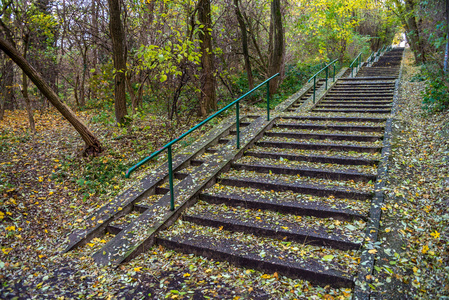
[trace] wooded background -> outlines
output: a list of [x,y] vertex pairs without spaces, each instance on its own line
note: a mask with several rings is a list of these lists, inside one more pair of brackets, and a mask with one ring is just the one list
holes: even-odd
[[[281,76],[270,83],[270,92],[277,95],[275,101],[296,88],[322,64],[338,57],[341,64],[347,63],[361,51],[365,58],[386,45],[400,42],[404,32],[418,64],[423,64],[422,80],[430,79],[427,103],[429,110],[447,109],[449,102],[447,93],[449,84],[444,72],[444,56],[447,44],[447,1],[403,0],[318,0],[314,1],[298,0],[228,0],[222,1],[200,0],[150,0],[142,1],[120,0],[91,0],[87,1],[65,0],[38,0],[34,1],[2,0],[0,4],[0,98],[0,121],[4,116],[4,110],[26,109],[29,117],[31,130],[34,131],[33,110],[45,110],[52,104],[67,118],[81,135],[88,146],[94,146],[93,153],[101,151],[101,146],[82,122],[76,127],[69,118],[74,116],[72,110],[96,109],[114,113],[116,124],[127,124],[136,111],[156,113],[181,122],[192,115],[205,116],[245,92],[264,79],[279,72]],[[35,69],[47,86],[38,83],[20,66],[20,62]],[[28,83],[29,75],[33,83]]]

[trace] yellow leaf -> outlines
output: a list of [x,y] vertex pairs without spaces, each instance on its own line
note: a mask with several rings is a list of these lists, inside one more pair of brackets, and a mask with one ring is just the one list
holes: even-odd
[[94,247],[95,244],[93,243],[87,243],[87,245],[91,246],[89,247]]
[[424,245],[421,251],[423,253],[421,254],[426,254],[429,249],[430,248],[426,245]]
[[7,231],[15,231],[15,226],[12,225],[5,228]]
[[9,254],[10,251],[12,251],[12,248],[2,248],[2,250],[5,255]]
[[140,272],[140,271],[142,267],[135,267],[134,270],[136,272]]
[[270,279],[271,277],[271,275],[267,274],[263,274],[261,277],[265,279]]
[[418,270],[418,268],[417,267],[413,267],[413,271],[415,274]]
[[391,229],[390,228],[386,228],[385,231],[386,233],[387,231],[387,233],[391,231]]
[[435,230],[435,232],[432,232],[430,235],[434,237],[436,239],[438,239],[440,235],[440,233]]
[[0,220],[4,218],[4,213],[0,211]]
[[91,219],[92,221],[95,220],[96,217],[94,215]]
[[186,273],[182,276],[185,277],[190,277],[190,274],[188,273]]
[[368,251],[368,253],[373,254],[377,253],[377,250],[376,249],[372,249]]
[[51,195],[55,192],[52,191],[50,191],[48,195]]

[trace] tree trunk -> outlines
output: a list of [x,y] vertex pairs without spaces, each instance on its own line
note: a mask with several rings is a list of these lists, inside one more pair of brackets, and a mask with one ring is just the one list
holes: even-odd
[[117,124],[123,124],[125,120],[125,116],[127,115],[126,100],[126,60],[125,37],[124,29],[121,20],[121,9],[119,0],[108,0],[110,15],[109,26],[112,40],[113,56],[115,72],[115,115]]
[[84,44],[84,47],[80,50],[82,50],[83,64],[82,70],[82,74],[80,86],[80,90],[79,105],[82,107],[86,106],[85,105],[85,83],[87,67],[87,54],[88,48],[86,44]]
[[[25,73],[26,72],[22,72],[22,91],[21,91],[24,98],[25,103],[29,121],[30,128],[32,133],[34,134],[36,132],[35,125],[31,103],[31,102],[28,95],[28,84],[27,77]],[[29,36],[27,33],[24,38],[24,43],[23,47],[24,47],[23,51],[24,55],[23,56],[24,60],[26,60],[28,48]]]
[[0,49],[4,51],[22,70],[33,82],[41,92],[51,103],[70,123],[81,136],[86,144],[84,152],[87,155],[96,155],[102,151],[101,143],[97,138],[84,124],[81,120],[79,120],[69,107],[61,101],[57,95],[45,81],[39,73],[22,57],[18,51],[3,39],[0,36]]
[[[272,43],[272,50],[270,58],[269,69],[269,76],[275,75],[277,73],[282,73],[283,66],[284,60],[284,32],[283,28],[281,11],[280,0],[273,0],[271,4],[271,15],[272,31],[273,31],[271,43]],[[269,85],[270,91],[270,95],[275,93],[279,85],[280,77],[277,77],[270,81]]]
[[242,37],[242,47],[244,59],[245,67],[247,74],[249,89],[253,89],[254,87],[254,82],[251,67],[249,55],[248,44],[248,40],[246,24],[245,25],[244,19],[240,11],[239,4],[239,0],[234,0],[235,12],[238,20],[241,33]]
[[202,41],[201,46],[201,68],[202,66],[201,75],[201,84],[200,107],[200,112],[201,116],[205,116],[212,110],[217,110],[217,104],[215,88],[216,84],[214,74],[214,57],[212,49],[211,24],[212,26],[211,13],[210,0],[199,0],[198,5],[198,21],[204,26],[199,34],[199,39]]
[[4,58],[4,64],[2,70],[2,74],[0,82],[0,120],[3,120],[4,116],[4,112],[7,105],[12,105],[13,94],[14,72],[13,63],[10,59]]
[[129,95],[130,95],[132,107],[132,111],[131,114],[134,115],[134,114],[137,110],[137,101],[138,101],[135,94],[134,89],[131,82],[131,76],[126,76],[126,81]]

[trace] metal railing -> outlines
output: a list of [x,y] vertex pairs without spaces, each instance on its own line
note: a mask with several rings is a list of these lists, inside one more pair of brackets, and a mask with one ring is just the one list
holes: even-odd
[[308,84],[312,79],[314,80],[313,89],[313,103],[315,103],[316,93],[316,79],[317,75],[324,71],[326,72],[325,88],[327,91],[327,87],[328,83],[327,83],[329,75],[329,66],[333,65],[333,83],[335,80],[335,68],[336,70],[335,63],[339,60],[337,59],[334,60],[328,64],[314,75],[308,80]]
[[236,105],[236,126],[237,138],[236,145],[238,150],[240,147],[240,141],[239,118],[240,120],[239,111],[239,102],[244,98],[249,95],[253,92],[261,87],[266,83],[267,89],[267,120],[270,121],[270,108],[269,103],[270,99],[269,92],[269,81],[281,74],[277,73],[266,80],[231,103],[227,105],[215,113],[196,125],[186,132],[178,137],[174,139],[156,151],[127,170],[125,177],[129,178],[130,174],[143,165],[158,155],[166,149],[167,149],[168,162],[169,178],[170,193],[171,197],[170,202],[170,210],[174,210],[173,176],[172,155],[172,145],[179,141],[217,116],[234,105]]
[[367,65],[369,66],[375,61],[376,57],[376,52],[372,52],[368,59],[367,60]]
[[354,72],[354,67],[357,71],[361,63],[361,57],[362,53],[359,53],[358,55],[349,66],[351,70],[351,77],[354,77],[353,70]]

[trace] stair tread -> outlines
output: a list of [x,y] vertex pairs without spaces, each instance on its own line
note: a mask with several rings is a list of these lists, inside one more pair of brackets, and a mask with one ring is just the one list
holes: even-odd
[[253,156],[261,156],[266,155],[266,157],[275,159],[284,158],[289,160],[304,161],[313,161],[325,163],[333,163],[333,161],[338,161],[339,164],[365,165],[378,164],[378,160],[374,159],[359,157],[343,156],[321,155],[301,155],[283,152],[275,151],[277,152],[255,151],[247,151],[244,155]]
[[[298,166],[293,166],[295,167],[285,165],[262,163],[246,163],[238,162],[232,164],[232,167],[238,169],[245,168],[246,170],[259,169],[264,169],[268,172],[270,171],[276,174],[291,174],[305,176],[309,177],[316,176],[320,176],[328,178],[332,178],[338,180],[364,180],[368,181],[371,180],[375,180],[376,176],[375,174],[365,173],[360,172],[356,170],[341,170],[329,167],[330,168],[318,168]],[[345,179],[336,179],[340,177]],[[260,170],[257,172],[261,172]]]
[[343,250],[360,248],[362,236],[360,235],[358,240],[354,240],[354,236],[351,231],[351,239],[343,234],[345,232],[335,227],[332,232],[328,232],[329,229],[323,226],[311,227],[289,221],[276,219],[276,221],[268,218],[259,217],[259,219],[251,219],[243,217],[238,212],[230,211],[218,214],[206,212],[185,215],[184,220],[206,226],[218,227],[223,226],[223,229],[231,231],[241,231],[251,233],[257,235],[267,235],[287,240],[294,240],[300,242],[307,242],[314,245],[326,246]]
[[200,194],[201,200],[213,203],[224,203],[231,206],[233,204],[251,208],[255,208],[268,209],[276,211],[288,212],[300,215],[307,215],[317,217],[332,217],[336,219],[344,219],[353,218],[365,220],[368,216],[364,213],[353,210],[351,204],[351,209],[347,208],[349,205],[338,203],[331,204],[320,200],[303,200],[299,197],[294,198],[281,197],[270,195],[271,196],[249,194],[245,192],[241,192],[237,193],[233,192],[215,191],[212,193],[208,192]]
[[282,251],[269,245],[260,246],[256,244],[245,243],[227,238],[223,238],[219,239],[215,237],[199,236],[187,233],[182,236],[158,237],[158,243],[173,248],[180,251],[189,253],[194,251],[198,254],[208,257],[223,259],[238,265],[265,270],[271,273],[276,272],[298,278],[306,279],[318,284],[342,287],[353,287],[353,281],[352,276],[344,272],[328,267],[333,264],[324,265],[321,260],[310,258],[304,258],[299,255],[295,255],[289,251]]
[[309,182],[303,180],[294,182],[289,182],[279,179],[270,179],[261,177],[257,178],[244,177],[224,176],[222,175],[219,179],[220,184],[236,186],[255,186],[269,190],[280,191],[289,190],[301,193],[323,196],[328,196],[332,195],[338,198],[348,198],[362,200],[367,200],[372,198],[373,192],[363,191],[348,186],[342,187],[337,185],[309,183]]

